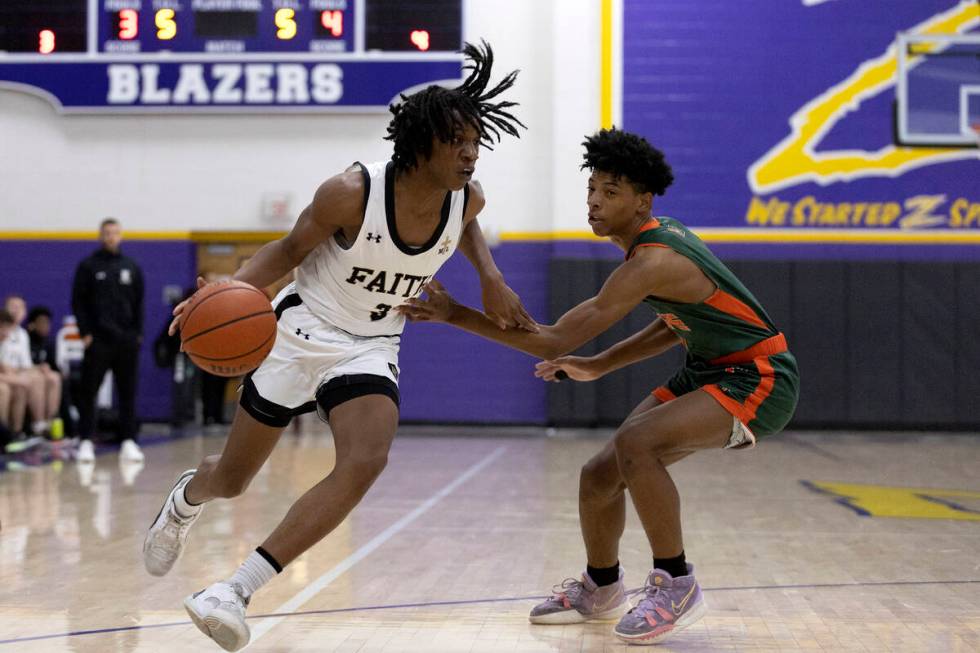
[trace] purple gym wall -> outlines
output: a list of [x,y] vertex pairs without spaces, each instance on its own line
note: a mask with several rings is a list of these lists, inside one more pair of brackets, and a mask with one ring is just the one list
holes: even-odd
[[[137,407],[139,419],[168,421],[171,408],[171,372],[155,367],[152,354],[152,344],[167,320],[171,307],[163,302],[163,286],[174,285],[186,288],[193,284],[196,261],[196,244],[185,240],[168,241],[124,241],[122,251],[139,263],[144,273],[145,287],[144,343],[141,352]],[[0,241],[0,296],[15,293],[23,296],[29,307],[44,305],[52,310],[52,335],[61,327],[64,316],[71,314],[71,289],[77,264],[99,246],[96,241],[24,240]]]
[[[415,324],[407,327],[402,343],[401,362],[402,418],[407,421],[543,423],[546,413],[546,387],[532,375],[535,359],[441,325]],[[171,409],[171,370],[160,370],[153,362],[151,344],[168,320],[170,307],[163,302],[163,288],[171,284],[186,288],[193,284],[196,261],[196,244],[189,241],[127,240],[123,250],[140,264],[145,274],[146,304],[144,345],[141,353],[137,411],[142,420],[168,421]],[[46,305],[52,310],[54,329],[60,327],[63,317],[70,313],[71,286],[76,264],[98,246],[94,241],[14,240],[0,242],[0,294],[22,293],[29,306]],[[496,259],[512,288],[520,295],[530,313],[538,320],[547,320],[548,262],[553,246],[549,242],[505,243],[493,251]],[[458,254],[442,270],[438,276],[461,300],[480,307],[479,282],[465,258]]]

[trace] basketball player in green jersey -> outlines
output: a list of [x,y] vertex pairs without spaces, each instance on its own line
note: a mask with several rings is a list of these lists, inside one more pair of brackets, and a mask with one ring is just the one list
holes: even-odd
[[[579,491],[580,520],[587,554],[587,568],[581,579],[566,579],[551,598],[531,610],[531,623],[562,624],[621,618],[614,631],[618,638],[636,644],[657,644],[702,616],[706,608],[691,565],[686,562],[682,540],[679,495],[666,467],[700,449],[753,447],[757,439],[778,433],[792,417],[798,397],[798,368],[783,336],[750,291],[711,253],[701,240],[676,219],[651,217],[653,195],[662,195],[674,178],[662,154],[639,136],[613,129],[601,131],[587,139],[584,168],[591,170],[588,188],[588,220],[594,234],[608,238],[626,252],[624,263],[612,273],[598,294],[568,311],[552,326],[541,325],[538,333],[499,329],[483,314],[455,302],[437,281],[430,282],[427,299],[417,299],[401,309],[410,319],[444,322],[541,358],[535,374],[548,382],[565,378],[587,382],[681,344],[687,351],[685,366],[635,408],[605,447],[582,468]],[[617,548],[625,526],[625,492],[627,488],[651,546],[654,562],[638,604],[624,615],[626,596]],[[618,322],[643,301],[657,313],[648,327],[593,357],[567,355]]]

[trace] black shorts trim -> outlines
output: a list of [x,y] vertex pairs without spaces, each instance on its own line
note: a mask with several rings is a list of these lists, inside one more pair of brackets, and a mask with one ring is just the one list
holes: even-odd
[[395,403],[396,407],[400,406],[400,395],[397,384],[385,376],[366,374],[346,375],[332,379],[317,390],[316,399],[322,418],[328,418],[331,410],[341,404],[359,397],[376,394],[387,396]]
[[298,293],[291,293],[283,298],[276,306],[274,310],[277,322],[281,317],[282,313],[287,309],[302,305],[303,302]]
[[295,408],[284,407],[261,397],[252,379],[252,372],[244,378],[240,403],[241,407],[252,417],[259,422],[267,426],[281,428],[287,427],[293,417],[316,410],[316,401],[311,401]]

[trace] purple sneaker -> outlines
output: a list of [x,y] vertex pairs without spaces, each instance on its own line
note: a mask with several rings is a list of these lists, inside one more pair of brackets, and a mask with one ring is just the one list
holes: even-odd
[[615,635],[620,639],[632,644],[650,645],[662,642],[668,638],[675,629],[682,629],[694,623],[704,615],[706,607],[701,590],[693,574],[693,565],[687,564],[687,576],[673,578],[665,571],[654,569],[648,577],[644,587],[630,592],[644,595],[638,604],[622,617],[614,630]]
[[569,577],[559,585],[554,586],[552,597],[534,607],[529,616],[530,623],[554,625],[612,620],[622,615],[626,599],[622,568],[620,568],[618,581],[610,585],[598,587],[587,574],[583,573],[581,581]]

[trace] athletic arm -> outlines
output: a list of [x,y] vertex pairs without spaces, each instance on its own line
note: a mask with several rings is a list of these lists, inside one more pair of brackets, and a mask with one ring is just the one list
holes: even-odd
[[581,381],[589,381],[597,379],[611,372],[642,360],[656,356],[676,346],[681,340],[662,320],[656,319],[647,327],[598,354],[590,357],[564,356],[551,360],[543,360],[536,365],[535,375],[547,381],[559,380],[556,373],[563,370],[569,378]]
[[346,172],[329,179],[318,188],[311,203],[301,212],[295,225],[287,235],[280,239],[266,244],[251,257],[234,276],[234,279],[246,282],[258,288],[269,286],[287,274],[300,264],[312,250],[346,226],[352,226],[363,212],[363,180],[358,172]]
[[658,318],[648,326],[628,338],[617,343],[596,356],[600,361],[605,374],[627,366],[633,363],[656,356],[680,344],[681,340],[662,320]]
[[651,272],[650,257],[636,256],[613,271],[597,295],[572,308],[552,326],[540,325],[538,333],[515,330],[500,331],[484,314],[456,302],[437,281],[432,281],[427,289],[428,298],[411,300],[400,310],[411,319],[421,321],[438,321],[447,323],[485,338],[544,359],[554,359],[576,349],[601,333],[628,314],[649,292],[649,280]]
[[[303,210],[291,231],[282,238],[262,246],[238,271],[233,278],[250,284],[258,288],[263,288],[276,282],[295,268],[321,243],[334,236],[337,231],[349,227],[355,231],[359,228],[364,209],[363,177],[356,170],[349,170],[325,181],[317,190],[311,203]],[[187,299],[178,304],[173,311],[174,318],[168,330],[169,335],[174,335],[179,327],[180,316],[191,299]],[[197,283],[199,289],[207,284],[199,277]]]
[[459,248],[476,271],[480,279],[484,312],[501,329],[516,326],[534,332],[537,328],[535,321],[529,315],[523,306],[518,295],[507,285],[501,272],[497,267],[482,233],[477,217],[484,207],[486,202],[482,187],[477,181],[469,182],[470,191]]

